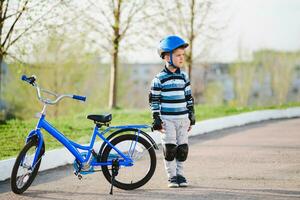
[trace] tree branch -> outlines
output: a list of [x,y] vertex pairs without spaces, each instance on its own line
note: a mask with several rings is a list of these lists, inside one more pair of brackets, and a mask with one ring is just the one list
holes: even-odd
[[[2,16],[3,23],[6,18],[6,16],[9,4],[9,0],[7,0],[7,1],[4,13],[3,14],[3,18]],[[2,3],[4,1],[1,1],[1,5]],[[1,7],[2,9],[2,6]],[[1,23],[2,23],[2,22],[1,21]]]
[[[22,14],[25,10],[26,6],[28,2],[28,0],[26,0],[24,4],[22,10],[21,8],[21,12],[17,16],[15,20],[9,30],[4,41],[1,45],[3,47],[4,47],[6,43],[8,40],[8,39],[12,33],[14,29],[14,27],[17,22],[21,16]],[[7,49],[6,47],[6,49],[5,52]]]
[[178,3],[177,1],[176,8],[179,14],[178,19],[179,27],[184,27],[179,29],[180,34],[184,36],[184,35],[188,35],[189,29],[188,23],[185,22],[189,22],[189,21],[185,19],[185,15],[182,13],[184,13],[183,10],[183,6],[180,0]]
[[95,8],[96,6],[97,10],[99,10],[101,14],[105,19],[106,21],[109,25],[110,26],[112,27],[113,26],[112,22],[111,22],[109,17],[105,11],[104,11],[102,7],[98,7],[95,3],[90,0],[88,0],[90,4],[92,4]]
[[126,22],[124,22],[125,24],[125,29],[124,27],[123,31],[120,32],[121,38],[124,38],[126,34],[126,33],[130,27],[133,19],[136,14],[140,12],[138,11],[142,11],[141,10],[142,5],[141,7],[136,7],[138,6],[137,4],[133,4],[130,10],[129,11],[129,12]]
[[[195,31],[195,35],[199,35],[200,34],[202,29],[205,25],[205,21],[206,21],[209,15],[211,7],[211,3],[209,2],[206,3],[207,5],[205,10],[205,3],[201,4],[199,9],[201,10],[202,7],[203,11],[204,11],[199,24],[196,27]],[[200,12],[199,10],[198,13]]]
[[[59,1],[58,3],[51,7],[50,9],[37,19],[21,33],[11,42],[7,45],[6,50],[7,52],[7,49],[17,41],[29,30],[38,23],[39,23],[41,19],[42,19],[50,13],[51,13],[52,10],[57,7],[60,3]],[[4,45],[3,46],[4,48]]]

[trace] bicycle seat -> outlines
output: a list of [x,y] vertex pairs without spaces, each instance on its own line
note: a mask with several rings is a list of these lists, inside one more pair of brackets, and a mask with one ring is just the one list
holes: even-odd
[[94,122],[101,123],[107,123],[111,121],[112,119],[112,115],[110,114],[107,114],[103,115],[89,115],[88,114],[87,119],[93,120]]

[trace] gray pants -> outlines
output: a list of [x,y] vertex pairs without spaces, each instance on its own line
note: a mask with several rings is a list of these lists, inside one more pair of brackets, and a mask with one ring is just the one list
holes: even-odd
[[[163,124],[163,128],[167,131],[166,132],[161,134],[162,145],[163,144],[174,144],[179,145],[184,144],[188,144],[188,132],[187,132],[190,125],[190,121],[188,118],[178,119],[166,119],[162,117]],[[169,178],[173,177],[177,175],[184,175],[183,172],[183,162],[178,161],[176,158],[172,161],[166,161],[164,158],[165,167],[168,177]]]

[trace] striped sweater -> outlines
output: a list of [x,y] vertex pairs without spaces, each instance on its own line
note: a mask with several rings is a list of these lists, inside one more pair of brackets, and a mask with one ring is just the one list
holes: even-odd
[[194,106],[193,99],[191,93],[190,81],[187,74],[178,68],[174,73],[170,71],[166,66],[160,73],[156,75],[151,84],[151,88],[149,96],[149,102],[152,112],[157,112],[165,118],[173,119],[182,118],[188,118],[188,108],[189,108]]

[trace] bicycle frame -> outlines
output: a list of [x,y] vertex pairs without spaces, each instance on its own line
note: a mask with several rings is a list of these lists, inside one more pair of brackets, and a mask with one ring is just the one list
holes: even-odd
[[[132,166],[133,162],[131,158],[124,154],[107,140],[103,135],[113,129],[119,129],[134,128],[138,130],[136,134],[138,139],[140,133],[140,129],[150,128],[148,125],[137,125],[115,126],[109,127],[103,131],[99,133],[99,127],[95,126],[90,142],[89,146],[84,146],[76,143],[68,139],[48,122],[47,122],[45,118],[45,114],[41,114],[41,116],[37,124],[36,129],[30,132],[26,140],[27,143],[32,137],[37,136],[38,138],[38,145],[33,162],[33,167],[37,161],[38,155],[42,148],[43,141],[43,136],[40,130],[42,128],[59,141],[62,145],[66,147],[73,156],[79,161],[81,165],[87,164],[87,162],[91,166],[112,165],[112,161],[102,162],[98,162],[93,160],[89,163],[89,159],[93,156],[92,153],[93,148],[96,138],[96,136],[100,137],[103,141],[105,143],[115,150],[124,160],[119,160],[119,164],[122,166]],[[78,150],[79,149],[87,151],[85,159]],[[135,149],[135,143],[132,148]],[[129,151],[129,153],[131,149],[131,144]]]
[[[86,145],[81,145],[68,139],[63,133],[58,130],[46,120],[46,109],[48,105],[54,105],[65,98],[69,98],[81,101],[86,101],[86,96],[71,94],[59,94],[39,87],[36,76],[33,75],[29,77],[22,75],[21,80],[35,87],[38,100],[43,103],[43,108],[41,112],[37,123],[35,129],[28,134],[25,145],[17,157],[12,169],[11,178],[11,188],[14,193],[21,194],[25,192],[34,180],[40,167],[42,157],[45,152],[45,145],[42,130],[47,132],[64,146],[74,157],[74,173],[80,181],[83,175],[88,174],[102,170],[104,176],[111,185],[110,194],[113,194],[113,186],[126,190],[132,190],[140,187],[147,183],[153,175],[156,167],[156,155],[154,150],[159,148],[151,136],[141,129],[147,129],[152,127],[145,125],[135,125],[113,126],[109,127],[109,124],[112,119],[112,114],[98,115],[93,114],[86,117],[94,121],[95,125],[93,132],[90,139],[90,143]],[[129,174],[126,169],[121,171],[124,175],[131,174],[127,182],[122,178],[115,179],[119,172],[120,167],[127,168],[125,167],[136,166],[147,170],[143,170],[143,175],[136,178],[131,175],[135,174],[136,169],[129,168]],[[94,149],[96,137],[100,137],[103,142],[97,154]],[[145,155],[147,162],[142,161],[139,166],[137,161]],[[97,168],[95,170],[94,166],[100,166],[101,170]],[[100,127],[107,126],[104,130]],[[149,166],[148,168],[145,163]]]

